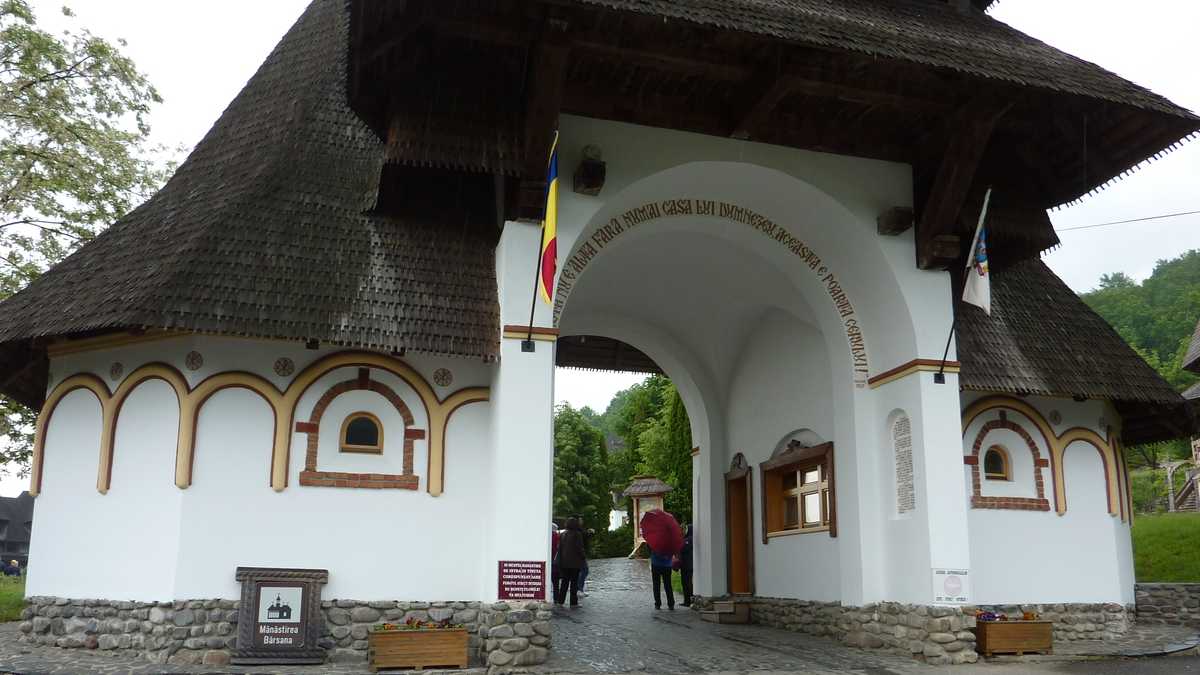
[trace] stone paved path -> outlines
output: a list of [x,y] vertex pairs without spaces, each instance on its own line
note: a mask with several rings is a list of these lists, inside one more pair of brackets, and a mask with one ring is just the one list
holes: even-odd
[[848,648],[834,641],[761,626],[719,625],[701,621],[698,614],[680,606],[674,611],[654,610],[650,585],[650,575],[646,562],[615,559],[592,561],[587,587],[589,597],[582,599],[579,610],[556,610],[551,661],[542,670],[557,673],[675,673],[761,671],[821,673],[902,673],[922,672],[923,666],[903,657]]

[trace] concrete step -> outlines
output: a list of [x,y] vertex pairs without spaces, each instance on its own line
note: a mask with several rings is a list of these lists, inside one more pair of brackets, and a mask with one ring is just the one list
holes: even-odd
[[719,601],[713,603],[712,609],[699,612],[701,619],[709,622],[727,624],[746,624],[750,622],[750,605],[746,603],[739,603],[731,601]]

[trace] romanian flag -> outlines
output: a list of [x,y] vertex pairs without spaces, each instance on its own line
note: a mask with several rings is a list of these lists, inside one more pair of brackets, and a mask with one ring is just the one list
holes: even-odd
[[540,251],[539,278],[538,286],[542,299],[548,303],[552,303],[553,287],[557,264],[557,237],[556,232],[558,185],[559,183],[557,149],[558,132],[555,132],[548,164],[546,200]]

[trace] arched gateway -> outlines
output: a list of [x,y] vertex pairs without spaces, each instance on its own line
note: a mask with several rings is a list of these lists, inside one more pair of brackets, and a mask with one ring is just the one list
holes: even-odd
[[[475,657],[497,666],[538,664],[550,649],[554,614],[544,595],[550,543],[555,365],[621,368],[579,338],[633,346],[672,377],[688,410],[694,442],[695,583],[704,607],[721,598],[750,605],[751,619],[941,663],[975,659],[964,605],[1041,604],[1048,619],[1076,623],[1072,611],[1110,617],[1094,634],[1123,632],[1133,595],[1129,485],[1122,445],[1172,438],[1189,419],[1182,400],[1037,258],[1057,241],[1044,210],[1073,199],[1200,128],[1196,117],[1088,63],[1066,58],[985,16],[987,0],[921,3],[920,23],[898,3],[724,3],[720,18],[694,3],[630,1],[465,3],[316,0],[159,194],[0,307],[0,392],[41,411],[34,462],[36,499],[27,590],[34,602],[25,640],[135,650],[157,659],[218,661],[251,648],[251,623],[230,629],[231,608],[273,573],[306,585],[277,593],[298,618],[324,615],[306,658],[365,659],[364,630],[381,620],[444,619],[467,625]],[[550,305],[531,298],[545,207],[545,166],[558,129],[557,271]],[[988,185],[991,314],[955,300]],[[122,621],[50,623],[65,611],[99,605]],[[1084,153],[1062,137],[1078,127],[1108,152]]]

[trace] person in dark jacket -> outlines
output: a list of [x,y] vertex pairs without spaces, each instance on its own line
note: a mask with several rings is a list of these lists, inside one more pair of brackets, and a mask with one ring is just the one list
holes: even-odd
[[674,610],[675,602],[671,579],[673,570],[672,565],[673,554],[667,553],[661,554],[651,549],[651,555],[650,559],[651,565],[654,603],[656,610],[661,608],[661,602],[660,585],[664,587],[669,610]]
[[678,556],[682,583],[683,599],[682,606],[691,607],[693,592],[693,527],[689,524],[686,529],[682,548]]
[[568,519],[565,530],[560,538],[558,555],[559,561],[559,586],[555,595],[555,603],[563,606],[569,589],[570,597],[570,607],[578,607],[578,587],[580,572],[586,561],[586,553],[583,534],[580,521],[573,517]]

